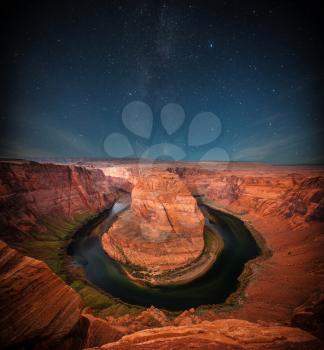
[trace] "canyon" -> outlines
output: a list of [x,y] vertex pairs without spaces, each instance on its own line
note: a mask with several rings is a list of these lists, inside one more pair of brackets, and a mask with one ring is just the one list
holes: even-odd
[[1,238],[11,246],[28,255],[45,261],[55,272],[59,272],[60,265],[57,255],[76,228],[103,210],[111,207],[115,200],[115,192],[113,187],[99,169],[87,169],[75,166],[64,166],[52,164],[40,164],[35,162],[21,161],[8,162],[4,161],[0,165],[1,180],[0,185],[0,203],[1,213],[0,218]]
[[[63,348],[144,349],[158,348],[259,349],[320,349],[323,330],[323,268],[324,172],[321,167],[291,167],[236,163],[192,163],[162,162],[155,164],[140,164],[136,162],[86,162],[64,165],[19,161],[1,161],[0,166],[0,224],[1,230],[0,239],[5,242],[0,244],[1,318],[1,343],[3,348],[23,348],[27,343],[31,349]],[[223,309],[211,306],[187,310],[175,316],[154,308],[121,315],[102,311],[94,313],[85,306],[82,297],[64,282],[62,259],[58,260],[76,229],[99,213],[111,207],[121,191],[133,193],[131,207],[121,215],[102,239],[106,252],[117,260],[147,269],[154,265],[157,271],[149,271],[151,280],[154,272],[175,270],[189,265],[202,254],[204,246],[203,231],[203,218],[195,200],[240,218],[247,226],[262,249],[262,256],[247,263],[240,285],[244,286],[232,307]]]

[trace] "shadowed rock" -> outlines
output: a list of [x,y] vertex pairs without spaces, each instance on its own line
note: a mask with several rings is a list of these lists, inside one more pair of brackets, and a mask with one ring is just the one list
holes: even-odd
[[0,343],[2,347],[15,344],[44,343],[44,349],[48,345],[57,342],[69,334],[73,329],[79,320],[80,314],[80,297],[68,286],[60,279],[42,262],[29,257],[25,257],[16,251],[8,247],[4,242],[0,241],[0,310],[1,314],[0,323]]
[[225,319],[212,322],[205,321],[198,325],[189,326],[169,327],[150,329],[138,332],[125,336],[118,342],[107,344],[95,349],[112,349],[117,350],[140,349],[166,349],[164,350],[177,349],[239,350],[268,350],[272,349],[281,350],[291,349],[300,350],[317,350],[320,346],[320,341],[308,333],[296,328],[277,326],[262,325],[241,320],[231,319]]

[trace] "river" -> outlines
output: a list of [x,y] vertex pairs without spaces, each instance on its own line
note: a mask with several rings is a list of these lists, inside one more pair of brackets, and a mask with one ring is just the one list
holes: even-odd
[[128,202],[117,202],[110,211],[103,214],[95,220],[78,230],[68,248],[68,254],[72,256],[74,264],[80,265],[84,268],[86,278],[94,285],[113,296],[125,302],[148,307],[152,305],[171,310],[179,310],[202,305],[223,303],[229,295],[237,289],[239,285],[238,279],[244,268],[246,262],[260,255],[260,249],[252,235],[240,219],[203,205],[200,206],[203,212],[207,212],[213,217],[210,221],[206,219],[205,225],[219,233],[224,241],[224,249],[210,270],[203,276],[185,285],[172,287],[157,287],[141,286],[130,281],[122,271],[120,264],[109,257],[102,248],[100,241],[101,234],[107,230],[121,211],[127,210]]

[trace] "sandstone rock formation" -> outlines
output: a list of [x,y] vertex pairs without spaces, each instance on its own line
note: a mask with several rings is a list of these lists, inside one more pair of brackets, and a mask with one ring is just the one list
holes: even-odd
[[324,173],[322,169],[298,168],[280,167],[261,165],[239,165],[231,164],[227,169],[218,171],[217,168],[193,166],[169,168],[169,170],[180,175],[192,192],[215,202],[220,207],[230,208],[233,212],[245,215],[250,212],[261,215],[274,215],[286,218],[289,223],[294,226],[300,226],[312,221],[323,221],[322,209],[324,201]]
[[120,330],[124,335],[134,333],[134,332],[150,328],[154,328],[167,326],[174,325],[173,321],[169,319],[163,311],[151,306],[150,308],[146,309],[139,314],[135,316],[127,314],[119,317],[107,316],[106,319],[109,325],[115,329]]
[[49,164],[41,164],[34,162],[10,162],[0,161],[0,198],[1,214],[0,218],[1,238],[10,241],[20,241],[33,235],[38,236],[52,234],[46,220],[49,218],[53,219],[72,218],[80,214],[96,213],[110,206],[114,199],[113,189],[108,186],[107,179],[99,169],[89,170],[81,167]]
[[[23,256],[0,241],[0,309],[1,313],[0,324],[0,342],[2,348],[27,348],[38,350],[53,349],[76,350],[88,347],[94,349],[176,349],[180,348],[195,349],[302,349],[312,350],[320,348],[321,344],[318,339],[306,332],[295,328],[258,324],[240,320],[227,319],[210,322],[201,320],[193,315],[194,310],[185,312],[173,321],[167,319],[164,313],[153,308],[142,312],[135,321],[131,316],[126,316],[131,320],[122,327],[117,324],[110,318],[106,320],[100,319],[88,313],[80,314],[80,298],[71,288],[67,286],[49,270],[45,264],[34,259]],[[133,333],[136,329],[136,323],[138,328],[144,326],[149,329]],[[171,321],[175,326],[167,326]],[[129,333],[133,334],[121,337]]]
[[21,349],[25,348],[38,350],[59,349],[68,350],[73,349],[77,350],[84,347],[97,346],[120,339],[125,334],[106,321],[89,313],[81,313],[81,300],[78,294],[53,273],[43,262],[23,255],[0,240],[0,310],[1,314],[0,321],[0,348]]
[[149,329],[124,336],[121,340],[91,349],[112,349],[117,350],[140,349],[159,349],[163,350],[176,349],[200,349],[221,350],[225,349],[230,350],[275,350],[297,349],[304,350],[318,350],[321,345],[318,339],[300,329],[280,326],[273,326],[263,325],[241,320],[230,319],[211,322],[205,321],[198,325],[190,326],[168,327]]
[[24,256],[7,246],[4,242],[0,241],[0,311],[1,315],[0,320],[0,343],[3,348],[8,346],[38,343],[39,344],[44,343],[44,349],[50,344],[57,342],[68,335],[76,325],[79,320],[80,314],[80,297],[68,286],[53,273],[48,268],[44,263],[29,257]]
[[263,215],[276,214],[288,219],[289,223],[296,226],[301,225],[305,222],[323,222],[324,192],[324,171],[322,167],[292,166],[274,166],[262,164],[231,163],[227,164],[210,162],[188,163],[175,163],[161,163],[146,168],[146,164],[120,164],[108,167],[101,164],[100,168],[106,175],[124,179],[135,185],[141,177],[145,177],[147,173],[158,172],[167,170],[172,173],[178,174],[192,193],[213,201],[220,207],[228,208],[236,214],[244,215],[251,211]]
[[[324,247],[324,227],[320,213],[323,198],[324,172],[322,167],[293,167],[257,165],[231,164],[227,169],[217,171],[217,164],[214,168],[209,164],[199,167],[191,166],[174,169],[192,192],[201,196],[204,201],[215,207],[229,212],[239,217],[249,226],[252,232],[258,232],[272,252],[271,256],[265,261],[260,260],[249,266],[254,277],[245,290],[247,297],[239,310],[234,312],[235,317],[256,321],[261,319],[269,321],[282,322],[289,322],[294,312],[294,308],[304,303],[310,294],[317,290],[319,284],[323,281],[322,272],[324,261],[323,251]],[[274,285],[280,285],[280,288],[273,288]],[[227,317],[225,313],[222,317]]]
[[58,272],[59,266],[58,256],[65,240],[69,239],[79,225],[83,223],[91,217],[106,209],[111,207],[115,199],[115,190],[113,185],[99,169],[88,169],[71,165],[40,164],[35,162],[21,161],[0,161],[0,238],[25,254],[46,261],[54,271]]
[[[0,162],[0,235],[10,244],[26,250],[39,245],[43,251],[43,239],[59,239],[52,221],[73,223],[70,227],[75,227],[74,220],[78,215],[93,214],[110,206],[114,198],[114,188],[129,191],[138,185],[144,191],[150,183],[141,183],[141,177],[145,179],[167,170],[180,178],[191,193],[201,196],[202,200],[212,206],[239,216],[257,236],[261,236],[271,251],[271,255],[266,260],[260,259],[248,265],[251,276],[244,295],[238,299],[238,307],[216,312],[214,308],[185,311],[174,319],[169,318],[163,311],[151,308],[135,316],[130,314],[116,318],[109,316],[102,320],[86,312],[80,313],[80,300],[78,295],[51,272],[43,262],[24,256],[8,247],[5,243],[0,242],[0,343],[3,348],[26,348],[34,350],[53,349],[76,349],[98,347],[112,349],[267,349],[322,349],[323,345],[310,332],[319,337],[322,333],[323,301],[322,290],[324,258],[323,195],[324,169],[313,167],[280,167],[245,164],[234,164],[225,169],[213,163],[185,164],[159,164],[155,167],[139,171],[131,164],[109,165],[109,171],[100,165],[107,177],[93,165],[88,169],[73,166],[38,164],[31,162]],[[134,209],[134,216],[143,218],[144,228],[157,221],[166,229],[170,228],[162,212],[140,204],[151,198],[142,197],[142,190],[136,195],[138,202]],[[155,241],[163,240],[159,233],[153,231]],[[305,330],[282,326],[290,324]]]
[[[209,162],[201,163],[182,163],[159,163],[151,167],[146,168],[145,164],[117,164],[113,167],[100,166],[106,175],[122,177],[135,184],[139,175],[144,176],[146,172],[166,170],[178,174],[189,190],[211,206],[240,217],[257,237],[261,246],[266,246],[272,251],[266,260],[260,259],[248,265],[249,275],[253,276],[246,288],[245,297],[239,299],[241,307],[230,312],[233,317],[255,321],[259,320],[288,323],[294,313],[294,309],[305,302],[309,295],[317,290],[319,285],[323,280],[322,270],[324,265],[323,185],[324,177],[323,167],[301,166],[275,166],[260,164],[232,163],[226,164]],[[224,318],[228,317],[228,312],[219,312],[213,316],[210,313],[210,319]],[[279,289],[272,287],[281,285]]]
[[168,271],[183,267],[191,263],[201,255],[204,247],[203,231],[204,227],[204,218],[197,205],[196,201],[183,183],[179,179],[177,175],[166,172],[148,174],[142,178],[138,179],[132,191],[132,200],[131,209],[123,213],[102,238],[102,243],[105,250],[110,256],[124,264],[134,265],[139,268],[154,272]]
[[83,327],[87,330],[84,336],[82,344],[83,347],[89,347],[98,346],[109,342],[113,342],[118,340],[126,333],[121,330],[115,327],[105,320],[97,317],[89,313],[83,313],[81,317],[81,323],[83,323]]
[[324,282],[322,282],[318,288],[318,289],[313,292],[303,304],[294,309],[291,324],[296,327],[299,327],[310,332],[319,338],[324,339]]

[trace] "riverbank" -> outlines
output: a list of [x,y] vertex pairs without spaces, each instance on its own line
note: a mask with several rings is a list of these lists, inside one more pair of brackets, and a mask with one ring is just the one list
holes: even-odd
[[241,222],[254,239],[260,250],[260,254],[256,257],[246,263],[238,279],[239,283],[238,287],[234,292],[229,295],[223,304],[209,305],[201,305],[198,309],[201,311],[212,310],[216,312],[229,312],[239,308],[245,296],[245,291],[249,283],[257,271],[261,263],[272,256],[272,252],[261,233],[243,216],[233,212],[223,207],[216,205],[213,201],[199,197],[197,199],[199,204],[205,206],[207,209],[203,211],[205,216],[212,220],[213,216],[209,210],[213,210],[235,218]]
[[99,237],[105,229],[107,221],[113,222],[118,214],[127,208],[129,204],[129,197],[123,193],[119,193],[115,204],[110,208],[94,216],[89,217],[89,220],[80,225],[75,227],[74,233],[64,245],[64,249],[66,253],[62,258],[61,265],[62,265],[60,277],[64,276],[65,282],[71,286],[80,296],[82,301],[83,307],[90,308],[94,314],[103,317],[107,315],[116,317],[121,316],[126,314],[135,315],[143,311],[143,307],[136,305],[132,305],[114,297],[89,281],[86,276],[86,272],[83,265],[87,264],[86,260],[76,261],[72,258],[74,250],[74,245],[84,237],[91,236],[95,236]]
[[[106,297],[100,300],[100,314],[109,315],[111,310],[114,314],[118,303],[128,306],[121,309],[125,310],[132,305],[141,305],[145,307],[154,306],[167,310],[182,310],[192,307],[224,303],[225,299],[237,288],[237,280],[244,267],[244,263],[258,254],[255,242],[250,234],[246,235],[246,229],[240,221],[233,217],[228,217],[233,225],[228,225],[216,212],[205,216],[206,222],[205,249],[194,265],[188,264],[185,270],[176,270],[162,276],[168,284],[157,288],[142,281],[135,281],[131,276],[127,276],[123,271],[122,265],[109,257],[102,248],[100,236],[114,221],[120,210],[115,207],[121,205],[116,203],[108,217],[100,224],[89,231],[83,233],[74,239],[72,243],[73,250],[70,259],[70,268],[69,275],[73,278],[69,281],[79,293],[85,299],[98,307],[97,298],[88,295],[88,289],[99,292]],[[127,266],[132,268],[132,272],[136,269],[132,266]]]
[[[321,255],[324,240],[320,237],[321,225],[317,224],[295,226],[285,218],[276,217],[271,215],[263,217],[252,211],[238,212],[235,207],[217,205],[215,201],[209,200],[204,198],[199,201],[211,208],[230,216],[234,216],[242,222],[254,238],[261,250],[261,254],[254,259],[247,262],[239,278],[239,285],[236,291],[229,295],[224,304],[218,305],[203,305],[195,310],[199,312],[214,311],[214,315],[209,319],[215,319],[231,317],[246,319],[253,321],[265,320],[282,324],[289,324],[295,308],[303,303],[313,286],[319,285],[320,274],[316,272],[316,265],[309,264],[317,255],[318,262]],[[274,290],[273,286],[281,286]]]
[[125,265],[122,266],[123,270],[129,279],[136,283],[152,286],[174,286],[186,284],[202,276],[209,271],[209,270],[214,264],[224,248],[224,242],[220,235],[214,230],[206,229],[204,235],[205,246],[201,255],[193,262],[188,266],[170,271],[156,272],[146,271]]

